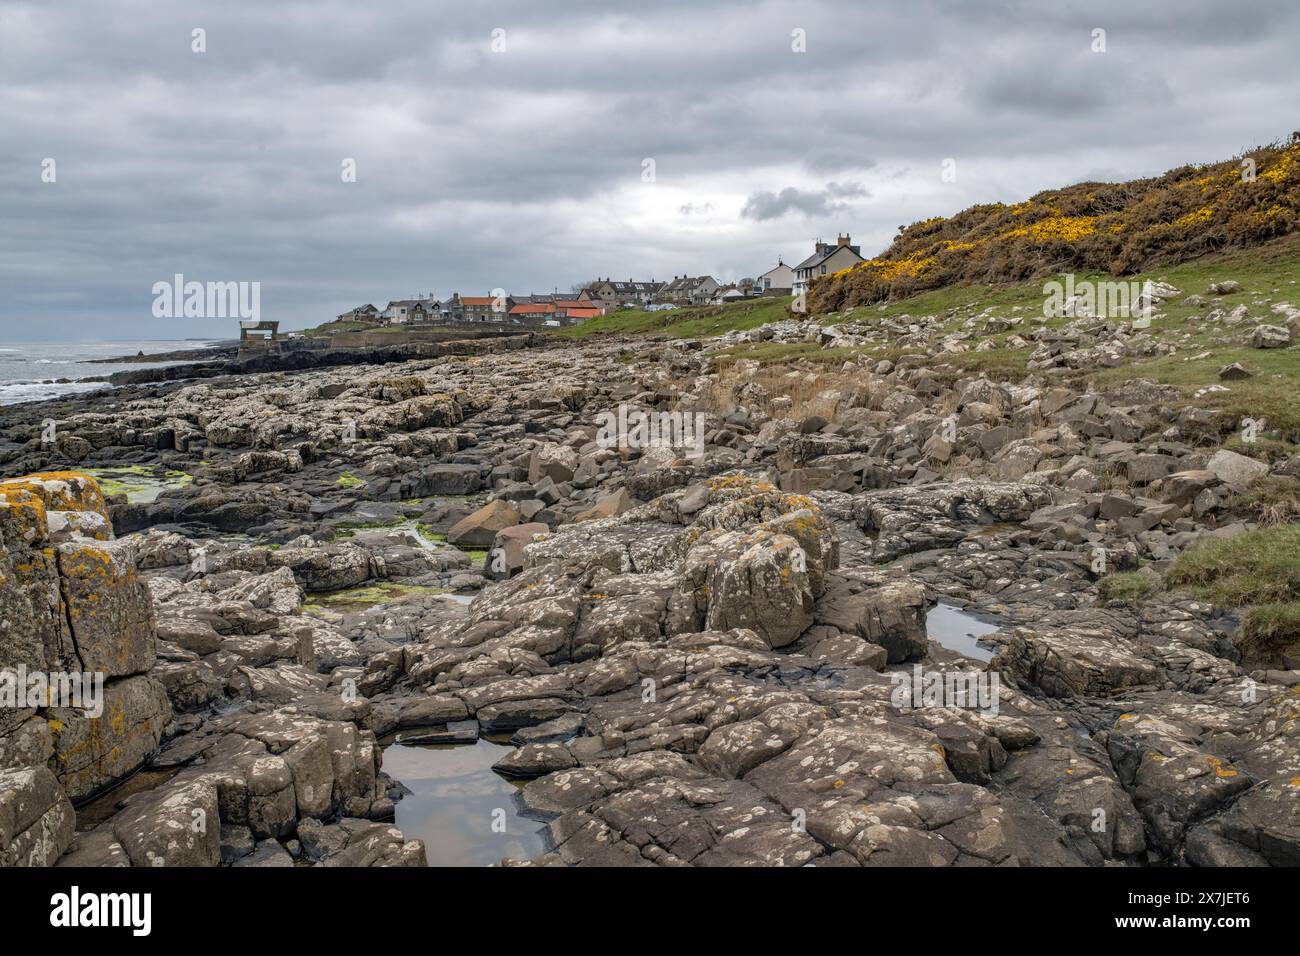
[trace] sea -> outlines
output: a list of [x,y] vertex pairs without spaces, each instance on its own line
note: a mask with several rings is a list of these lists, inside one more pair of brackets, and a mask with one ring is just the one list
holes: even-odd
[[174,364],[170,362],[97,363],[90,360],[135,355],[142,351],[146,355],[201,348],[215,344],[211,341],[193,340],[176,341],[150,340],[79,343],[57,342],[0,342],[0,406],[93,392],[110,387],[107,382],[86,381],[95,377],[105,377],[115,372]]

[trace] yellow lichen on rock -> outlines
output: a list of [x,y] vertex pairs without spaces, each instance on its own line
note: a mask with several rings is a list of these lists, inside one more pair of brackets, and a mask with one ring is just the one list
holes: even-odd
[[15,487],[25,489],[40,496],[48,509],[70,511],[95,511],[107,517],[106,501],[95,479],[88,474],[74,471],[36,473],[18,478],[0,481],[0,493],[4,493]]
[[28,488],[16,485],[9,487],[0,483],[0,523],[11,528],[25,545],[36,547],[43,545],[48,539],[48,523],[46,507],[42,497]]

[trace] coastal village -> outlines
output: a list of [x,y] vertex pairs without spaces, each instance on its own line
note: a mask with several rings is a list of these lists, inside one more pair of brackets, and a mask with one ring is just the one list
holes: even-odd
[[711,275],[680,275],[667,280],[599,279],[565,293],[511,294],[499,289],[488,295],[463,295],[457,291],[443,299],[431,292],[415,294],[412,298],[392,299],[383,307],[368,302],[343,313],[323,328],[352,331],[378,326],[402,326],[453,325],[469,323],[491,323],[553,328],[577,324],[620,309],[667,310],[687,306],[720,305],[755,297],[783,297],[806,292],[813,279],[845,269],[864,261],[860,249],[847,234],[840,234],[835,243],[815,242],[812,254],[792,267],[779,258],[776,265],[756,277],[723,284]]

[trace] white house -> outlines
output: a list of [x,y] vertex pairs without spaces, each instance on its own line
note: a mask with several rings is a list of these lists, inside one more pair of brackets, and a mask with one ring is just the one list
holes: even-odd
[[719,283],[711,276],[692,277],[683,275],[675,278],[663,286],[658,293],[660,300],[683,305],[700,305],[709,303],[719,291]]
[[391,324],[400,324],[433,321],[441,319],[441,305],[430,293],[426,296],[417,294],[417,298],[405,300],[392,300],[382,312],[378,313],[379,317]]
[[864,261],[859,248],[850,244],[850,236],[845,234],[838,236],[836,245],[816,241],[814,254],[795,267],[795,276],[792,290],[795,295],[806,292],[814,279],[846,269]]
[[756,292],[761,295],[774,296],[782,296],[792,294],[795,278],[795,270],[779,259],[777,266],[757,277]]

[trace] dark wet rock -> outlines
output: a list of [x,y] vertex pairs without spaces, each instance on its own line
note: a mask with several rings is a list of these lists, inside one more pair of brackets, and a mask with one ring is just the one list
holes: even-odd
[[263,868],[290,867],[294,865],[293,859],[281,844],[274,840],[266,840],[259,843],[253,852],[234,861],[233,866],[238,867],[252,867]]
[[417,730],[401,733],[401,740],[404,744],[417,745],[452,745],[473,743],[479,739],[479,723],[474,720],[450,721],[442,727],[423,727]]
[[565,715],[550,721],[530,727],[517,730],[510,741],[516,746],[522,746],[529,743],[543,743],[562,742],[577,736],[583,728],[583,718],[575,713]]
[[817,624],[835,628],[840,634],[854,636],[870,644],[884,648],[889,663],[896,663],[923,655],[927,649],[924,621],[926,601],[923,587],[905,579],[891,579],[869,572],[851,571],[829,576],[827,590],[818,603],[814,615]]
[[220,834],[220,856],[222,864],[229,865],[248,856],[254,852],[256,842],[251,829],[245,826],[238,826],[222,824]]
[[337,852],[323,859],[319,865],[328,866],[359,867],[379,866],[422,867],[427,865],[423,843],[418,840],[407,841],[394,826],[360,820],[344,819],[339,824],[347,838],[346,845]]
[[563,743],[551,742],[549,743],[527,743],[511,752],[493,765],[493,771],[510,778],[530,778],[577,766],[577,760]]
[[478,465],[466,463],[439,463],[423,470],[421,474],[422,491],[426,494],[436,494],[458,495],[471,494],[480,490],[482,486],[481,470]]

